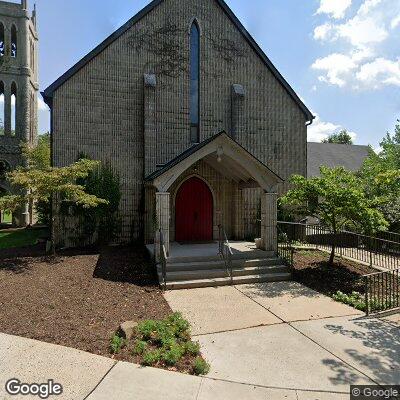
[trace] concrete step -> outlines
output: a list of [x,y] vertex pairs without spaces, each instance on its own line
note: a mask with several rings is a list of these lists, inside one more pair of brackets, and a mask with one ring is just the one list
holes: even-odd
[[291,273],[269,273],[267,274],[259,274],[233,277],[233,279],[227,278],[217,278],[196,280],[174,281],[167,282],[166,289],[171,290],[187,289],[207,287],[225,286],[233,284],[236,285],[254,283],[263,282],[267,282],[286,281],[291,279]]
[[[216,261],[220,261],[222,257],[218,254],[207,256],[194,256],[172,257],[172,256],[168,258],[168,264],[186,263],[203,262]],[[275,251],[267,251],[255,250],[253,251],[243,252],[241,253],[233,254],[232,259],[235,260],[247,260],[261,258],[270,258],[275,257]]]
[[[206,270],[219,269],[225,268],[225,263],[223,259],[219,258],[219,260],[215,261],[206,261],[171,263],[169,260],[167,263],[167,269],[169,272],[180,271]],[[280,259],[275,257],[269,258],[259,258],[247,260],[248,259],[236,259],[232,260],[233,267],[242,267],[263,266],[278,265],[281,263]]]
[[[168,270],[167,275],[167,281],[173,281],[196,280],[219,278],[223,278],[227,277],[228,273],[225,268],[217,268],[219,269],[198,270],[194,270],[174,271],[172,272]],[[266,265],[264,266],[236,267],[232,269],[232,273],[234,277],[245,276],[249,276],[265,274],[280,273],[285,273],[290,271],[288,267],[283,265]],[[161,270],[158,271],[160,281],[161,279]]]

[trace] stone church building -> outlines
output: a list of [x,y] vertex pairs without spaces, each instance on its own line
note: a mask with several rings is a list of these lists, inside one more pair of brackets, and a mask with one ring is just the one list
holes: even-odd
[[[257,219],[261,219],[262,248],[276,250],[276,197],[287,189],[287,179],[293,174],[307,175],[307,127],[314,117],[223,0],[154,0],[41,93],[51,110],[52,149],[54,166],[64,166],[74,162],[82,152],[110,164],[120,177],[122,186],[120,213],[122,220],[121,241],[141,239],[148,243],[162,239],[169,255],[170,243],[205,242],[217,240],[221,226],[229,239],[243,240],[254,236]],[[61,233],[59,241],[67,240],[67,232]]]
[[[21,0],[20,4],[0,0],[0,196],[13,191],[5,178],[5,174],[23,163],[20,146],[21,142],[26,142],[33,146],[37,141],[37,98],[39,89],[38,80],[38,36],[36,26],[36,8],[29,14],[27,0]],[[13,225],[18,226],[24,226],[32,223],[32,214],[27,205],[13,214]]]

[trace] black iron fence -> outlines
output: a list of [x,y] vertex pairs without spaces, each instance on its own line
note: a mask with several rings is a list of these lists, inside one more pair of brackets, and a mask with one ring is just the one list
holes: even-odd
[[278,240],[277,247],[277,254],[280,259],[283,260],[286,265],[292,268],[294,260],[294,253],[295,249],[290,238],[284,229],[283,230],[278,222],[277,229],[277,236]]
[[346,231],[341,231],[335,234],[328,228],[321,225],[313,225],[298,223],[282,222],[278,222],[278,253],[287,252],[289,247],[299,248],[303,247],[308,248],[314,248],[324,251],[329,252],[334,248],[336,256],[340,256],[370,265],[372,267],[383,268],[389,270],[395,270],[400,268],[400,242],[396,242]]
[[392,242],[396,242],[400,243],[400,233],[393,232],[387,231],[382,231],[377,233],[377,238],[387,240]]
[[400,307],[400,270],[398,269],[393,271],[379,272],[364,276],[366,312],[367,314],[389,310]]

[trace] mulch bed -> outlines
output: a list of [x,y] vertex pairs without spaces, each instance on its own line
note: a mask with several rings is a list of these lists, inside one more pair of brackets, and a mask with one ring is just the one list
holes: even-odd
[[318,251],[304,250],[294,252],[294,279],[299,282],[317,291],[330,296],[338,291],[348,294],[356,291],[364,294],[364,285],[361,276],[378,271],[374,269],[345,259],[335,258],[334,266],[328,264],[329,254]]
[[[102,250],[64,251],[55,257],[44,256],[44,245],[27,248],[4,250],[0,250],[0,331],[6,333],[75,348],[104,356],[111,357],[109,350],[110,339],[122,322],[131,320],[158,319],[164,318],[172,312],[158,286],[153,266],[142,247],[109,247]],[[131,354],[122,353],[118,358],[128,361],[134,361]]]

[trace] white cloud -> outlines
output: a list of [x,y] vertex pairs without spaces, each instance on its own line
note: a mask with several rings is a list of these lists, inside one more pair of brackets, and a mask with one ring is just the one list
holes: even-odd
[[342,87],[347,83],[344,77],[356,68],[356,64],[351,57],[343,54],[335,53],[326,57],[318,59],[313,63],[312,68],[319,71],[323,71],[327,74],[318,77],[321,82],[325,82]]
[[325,23],[325,24],[317,26],[314,30],[314,39],[317,40],[327,40],[330,35],[330,34],[332,31],[333,26],[329,23]]
[[[316,27],[313,35],[314,39],[332,47],[332,53],[326,56],[317,58],[311,67],[322,74],[318,76],[319,81],[342,87],[346,86],[358,89],[363,88],[376,89],[384,85],[399,85],[398,68],[398,60],[394,60],[385,54],[385,49],[390,47],[390,41],[393,36],[393,45],[396,39],[391,33],[400,23],[400,0],[364,0],[354,16],[341,23],[330,20]],[[340,51],[333,51],[336,41],[340,47]]]
[[356,17],[343,24],[336,27],[337,34],[336,38],[342,38],[346,39],[354,46],[358,48],[364,48],[364,46],[375,43],[379,43],[387,39],[388,35],[389,35],[385,27],[372,17],[363,18],[357,15]]
[[[316,117],[312,125],[308,127],[308,142],[320,142],[325,139],[330,135],[338,132],[344,128],[340,125],[329,122],[325,122],[320,119],[319,115],[314,113]],[[358,135],[353,132],[348,132],[354,141]]]
[[397,17],[393,18],[390,25],[391,27],[391,29],[393,29],[397,28],[400,24],[400,13]]
[[41,97],[38,97],[38,110],[41,111],[49,111],[49,109],[47,105],[45,103]]
[[318,10],[317,9],[317,14],[327,14],[336,19],[338,19],[343,18],[347,9],[351,6],[352,0],[320,0],[320,6]]
[[382,58],[378,58],[373,61],[362,65],[356,75],[356,78],[361,82],[369,86],[377,89],[383,85],[391,85],[400,86],[400,57],[397,61],[393,61]]

